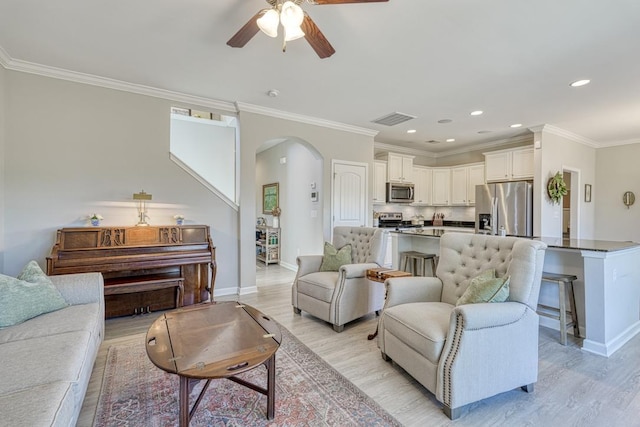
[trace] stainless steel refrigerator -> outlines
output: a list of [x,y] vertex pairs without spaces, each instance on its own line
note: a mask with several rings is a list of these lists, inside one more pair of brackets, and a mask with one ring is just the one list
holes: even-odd
[[523,236],[533,236],[533,183],[529,181],[517,181],[513,182],[496,183],[476,186],[476,232],[490,234],[500,234],[502,226],[506,235]]

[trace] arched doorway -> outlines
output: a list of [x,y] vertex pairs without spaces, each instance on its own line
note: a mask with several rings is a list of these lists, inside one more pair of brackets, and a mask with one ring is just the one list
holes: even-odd
[[[280,232],[279,251],[279,265],[294,272],[296,268],[296,257],[301,254],[322,253],[323,237],[323,200],[326,193],[323,188],[323,172],[324,160],[318,150],[306,141],[295,137],[283,137],[265,141],[256,151],[256,220],[263,217],[268,225],[273,225],[273,216],[262,212],[262,189],[265,184],[278,183],[279,199],[279,206],[282,212],[279,219]],[[258,261],[257,268],[269,268],[266,264]]]

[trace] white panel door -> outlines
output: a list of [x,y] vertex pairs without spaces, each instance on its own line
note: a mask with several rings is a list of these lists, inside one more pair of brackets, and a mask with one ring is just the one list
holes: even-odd
[[366,163],[360,163],[341,161],[334,161],[333,164],[333,227],[340,226],[364,226],[368,224],[367,209],[367,188],[368,166]]

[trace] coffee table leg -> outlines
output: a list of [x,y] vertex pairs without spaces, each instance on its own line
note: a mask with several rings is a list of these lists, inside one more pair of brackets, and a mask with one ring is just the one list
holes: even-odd
[[189,378],[187,377],[180,376],[179,404],[179,427],[188,427],[189,423]]
[[269,359],[266,363],[268,379],[267,377],[267,419],[272,420],[275,414],[275,362],[275,352]]

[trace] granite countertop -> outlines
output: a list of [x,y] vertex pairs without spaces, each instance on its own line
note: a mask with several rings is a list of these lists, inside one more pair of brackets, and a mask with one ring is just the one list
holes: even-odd
[[629,249],[640,247],[640,244],[630,241],[611,241],[599,240],[577,239],[549,238],[551,237],[537,237],[533,239],[546,243],[549,248],[555,248],[571,250],[583,250],[607,252]]
[[[531,239],[542,241],[550,248],[573,250],[583,250],[605,252],[610,252],[636,248],[640,248],[640,244],[630,241],[612,241],[600,240],[578,239],[569,239],[545,237],[534,237]],[[476,233],[472,228],[454,228],[449,227],[439,228],[430,227],[428,228],[418,228],[395,230],[390,230],[390,232],[409,236],[434,237],[441,237],[444,233],[449,232]]]
[[472,228],[455,228],[446,227],[442,228],[438,227],[431,227],[427,228],[415,228],[395,230],[390,230],[390,232],[399,234],[408,235],[422,236],[427,237],[440,237],[446,232],[474,233],[476,231]]

